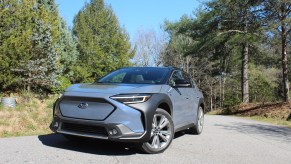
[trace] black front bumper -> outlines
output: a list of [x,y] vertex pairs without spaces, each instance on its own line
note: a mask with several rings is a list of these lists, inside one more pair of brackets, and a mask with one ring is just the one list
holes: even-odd
[[[61,119],[58,117],[54,117],[54,118],[50,126],[50,128],[53,132],[57,133],[73,135],[84,137],[100,139],[101,139],[124,142],[145,142],[149,140],[149,138],[144,138],[145,134],[147,134],[147,130],[143,133],[134,133],[126,128],[124,125],[120,124],[107,124],[88,121],[80,120],[65,119]],[[112,133],[113,130],[116,130],[117,133],[115,134]],[[56,121],[58,125],[56,127]]]

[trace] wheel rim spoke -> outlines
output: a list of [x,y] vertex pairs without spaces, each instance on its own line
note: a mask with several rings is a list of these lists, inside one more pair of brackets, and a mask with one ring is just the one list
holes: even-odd
[[153,123],[152,124],[153,128],[157,127],[157,116],[155,115],[153,119]]
[[152,147],[157,148],[159,148],[160,144],[159,137],[156,135],[153,137],[152,144],[151,143]]
[[160,135],[161,134],[165,136],[167,136],[171,135],[171,132],[169,131],[160,131]]
[[154,135],[154,129],[152,129],[151,132],[151,139]]
[[202,126],[204,122],[204,118],[203,115],[200,121],[200,122]]
[[164,116],[163,115],[159,123],[158,127],[161,129],[162,129],[169,124],[169,123],[168,119]]
[[168,142],[168,138],[167,137],[169,136],[164,136],[164,135],[160,133],[159,136],[164,142]]
[[199,112],[198,121],[198,125],[199,131],[201,131],[203,127],[204,119],[203,111],[200,107]]

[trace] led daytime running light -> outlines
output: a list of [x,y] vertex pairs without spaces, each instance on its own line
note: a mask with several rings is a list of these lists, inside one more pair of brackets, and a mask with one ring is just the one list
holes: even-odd
[[120,95],[112,96],[111,98],[122,103],[126,104],[141,103],[146,102],[150,97],[151,96],[147,94],[143,95],[144,94],[140,94],[138,95]]

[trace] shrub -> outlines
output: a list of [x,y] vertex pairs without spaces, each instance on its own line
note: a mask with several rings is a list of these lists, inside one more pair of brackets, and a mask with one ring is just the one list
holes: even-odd
[[274,68],[267,68],[261,67],[263,66],[257,67],[251,66],[250,77],[250,81],[249,79],[250,85],[250,100],[253,102],[263,102],[263,103],[267,101],[275,101],[279,99],[279,95],[275,93],[276,89],[277,87],[278,89],[278,82],[277,84],[278,78],[279,70]]
[[55,87],[52,88],[52,92],[55,94],[58,94],[62,92],[68,87],[72,84],[71,83],[69,79],[63,76],[59,76],[57,79],[59,82],[59,84]]
[[239,86],[240,84],[240,82],[237,77],[233,77],[228,79],[226,84],[225,85],[225,94],[224,103],[224,107],[228,108],[233,106],[238,105],[241,103],[241,95],[240,88],[236,86]]

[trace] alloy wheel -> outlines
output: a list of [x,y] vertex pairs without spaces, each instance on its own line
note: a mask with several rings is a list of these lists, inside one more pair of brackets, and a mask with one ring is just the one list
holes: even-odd
[[162,149],[168,146],[172,139],[172,128],[170,122],[167,117],[161,114],[155,114],[153,120],[151,134],[150,140],[146,143],[150,148],[155,149]]
[[197,120],[198,124],[198,131],[201,133],[203,129],[204,121],[204,115],[203,108],[201,107],[199,107],[198,116],[198,122]]

